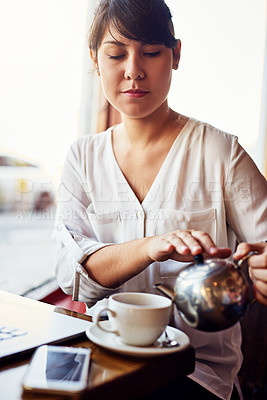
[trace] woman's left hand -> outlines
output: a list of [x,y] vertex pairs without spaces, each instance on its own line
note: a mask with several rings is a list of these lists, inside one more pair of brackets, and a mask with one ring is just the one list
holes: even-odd
[[246,243],[240,243],[237,248],[236,252],[233,256],[235,260],[239,260],[250,252],[253,251],[257,252],[258,254],[250,256],[248,260],[249,270],[250,277],[253,283],[253,287],[254,295],[255,299],[260,303],[267,306],[267,243],[256,243],[252,244]]

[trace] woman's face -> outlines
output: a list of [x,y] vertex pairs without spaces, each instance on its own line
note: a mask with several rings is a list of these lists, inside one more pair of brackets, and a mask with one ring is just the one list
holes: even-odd
[[117,30],[111,28],[106,30],[99,48],[97,58],[93,59],[99,72],[104,93],[109,102],[124,115],[133,118],[142,118],[150,115],[167,102],[167,97],[171,83],[172,69],[178,67],[180,48],[180,42],[175,50],[170,49],[160,44],[153,45],[149,44],[145,44],[132,40],[126,38],[119,34]]

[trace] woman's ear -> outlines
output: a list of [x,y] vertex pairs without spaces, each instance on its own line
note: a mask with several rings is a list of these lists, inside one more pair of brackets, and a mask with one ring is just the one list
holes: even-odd
[[173,50],[173,69],[177,70],[179,65],[181,49],[181,41],[178,39],[176,47]]
[[98,75],[100,75],[98,63],[97,56],[93,51],[94,50],[90,49],[90,56],[93,63],[95,69]]

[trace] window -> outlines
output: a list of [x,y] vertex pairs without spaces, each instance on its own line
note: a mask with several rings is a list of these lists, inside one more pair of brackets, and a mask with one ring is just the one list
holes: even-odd
[[[63,162],[70,144],[80,135],[88,133],[95,122],[87,99],[91,99],[94,85],[86,39],[89,23],[96,0],[9,0],[0,4],[0,35],[1,41],[0,64],[0,245],[0,289],[20,294],[30,295],[33,289],[42,287],[45,282],[51,290],[56,286],[54,270],[54,260],[51,236],[54,223],[56,196]],[[38,288],[38,296],[47,295]]]

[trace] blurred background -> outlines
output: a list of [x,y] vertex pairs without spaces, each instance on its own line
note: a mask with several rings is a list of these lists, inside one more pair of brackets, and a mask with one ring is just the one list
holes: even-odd
[[[111,120],[112,110],[103,97],[96,74],[92,71],[86,39],[96,0],[0,0],[0,212],[0,289],[37,298],[42,298],[57,288],[54,272],[53,246],[51,241],[61,170],[69,146],[78,137],[105,129]],[[267,83],[266,0],[166,0],[173,14],[176,36],[182,40],[182,51],[179,69],[174,74],[169,100],[170,106],[181,113],[207,122],[238,137],[240,142],[250,154],[263,174],[266,174],[266,114],[267,108],[266,91]]]

